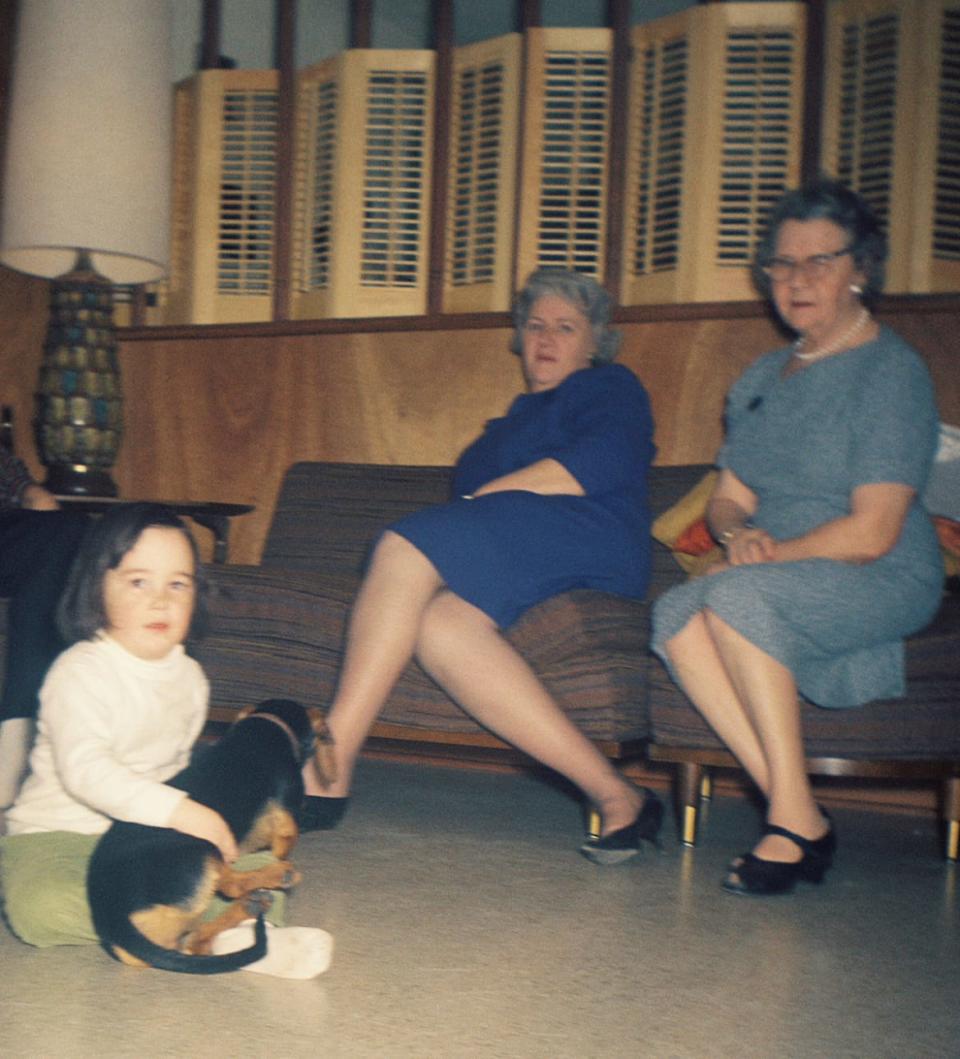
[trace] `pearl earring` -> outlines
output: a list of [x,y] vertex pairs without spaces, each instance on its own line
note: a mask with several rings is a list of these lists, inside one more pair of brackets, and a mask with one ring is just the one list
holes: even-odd
[[850,291],[856,295],[862,295],[863,291],[862,287],[856,284],[850,284]]

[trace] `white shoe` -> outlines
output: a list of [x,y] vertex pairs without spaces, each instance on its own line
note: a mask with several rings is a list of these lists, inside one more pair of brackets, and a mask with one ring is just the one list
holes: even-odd
[[[314,978],[325,972],[331,964],[334,945],[333,936],[322,929],[305,927],[277,927],[267,922],[267,955],[257,961],[246,966],[242,970],[282,978],[303,980]],[[213,940],[212,951],[219,956],[251,947],[255,941],[254,919],[219,933]]]

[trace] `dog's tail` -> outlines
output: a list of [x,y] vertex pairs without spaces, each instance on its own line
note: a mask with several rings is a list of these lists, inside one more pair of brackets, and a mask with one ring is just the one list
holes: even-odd
[[224,955],[191,955],[157,945],[138,930],[127,917],[122,917],[122,923],[113,924],[109,934],[109,940],[104,940],[104,946],[110,954],[116,957],[115,948],[119,948],[154,968],[181,973],[196,974],[215,974],[236,971],[264,957],[267,951],[267,935],[264,915],[262,911],[257,917],[254,929],[254,944],[245,949]]

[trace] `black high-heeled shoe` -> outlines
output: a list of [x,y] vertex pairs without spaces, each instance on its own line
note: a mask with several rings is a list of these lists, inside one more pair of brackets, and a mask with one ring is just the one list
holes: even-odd
[[658,836],[662,823],[664,812],[663,804],[657,795],[649,788],[639,788],[644,796],[644,802],[636,818],[632,823],[605,836],[589,840],[580,847],[581,854],[594,863],[606,866],[620,863],[639,854],[644,841],[659,847]]
[[771,834],[787,838],[800,848],[804,856],[797,862],[782,862],[763,859],[750,852],[744,854],[729,866],[729,874],[722,884],[724,890],[730,893],[763,896],[790,893],[799,880],[817,884],[821,883],[826,872],[832,865],[837,843],[836,836],[830,817],[824,813],[829,828],[821,838],[813,840],[797,834],[777,825],[767,824],[764,828],[761,837]]
[[305,795],[297,817],[298,826],[301,833],[320,830],[329,830],[337,827],[343,817],[349,802],[349,796],[335,797]]

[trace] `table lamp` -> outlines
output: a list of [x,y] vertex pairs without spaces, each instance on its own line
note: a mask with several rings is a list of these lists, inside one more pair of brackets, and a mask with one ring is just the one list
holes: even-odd
[[38,452],[48,472],[44,485],[54,493],[115,497],[117,489],[110,475],[122,431],[121,389],[113,321],[113,284],[143,284],[164,276],[169,260],[172,77],[170,56],[171,12],[169,0],[21,0],[9,103],[8,130],[0,225],[0,262],[18,271],[51,278],[51,310],[40,373],[36,425]]

